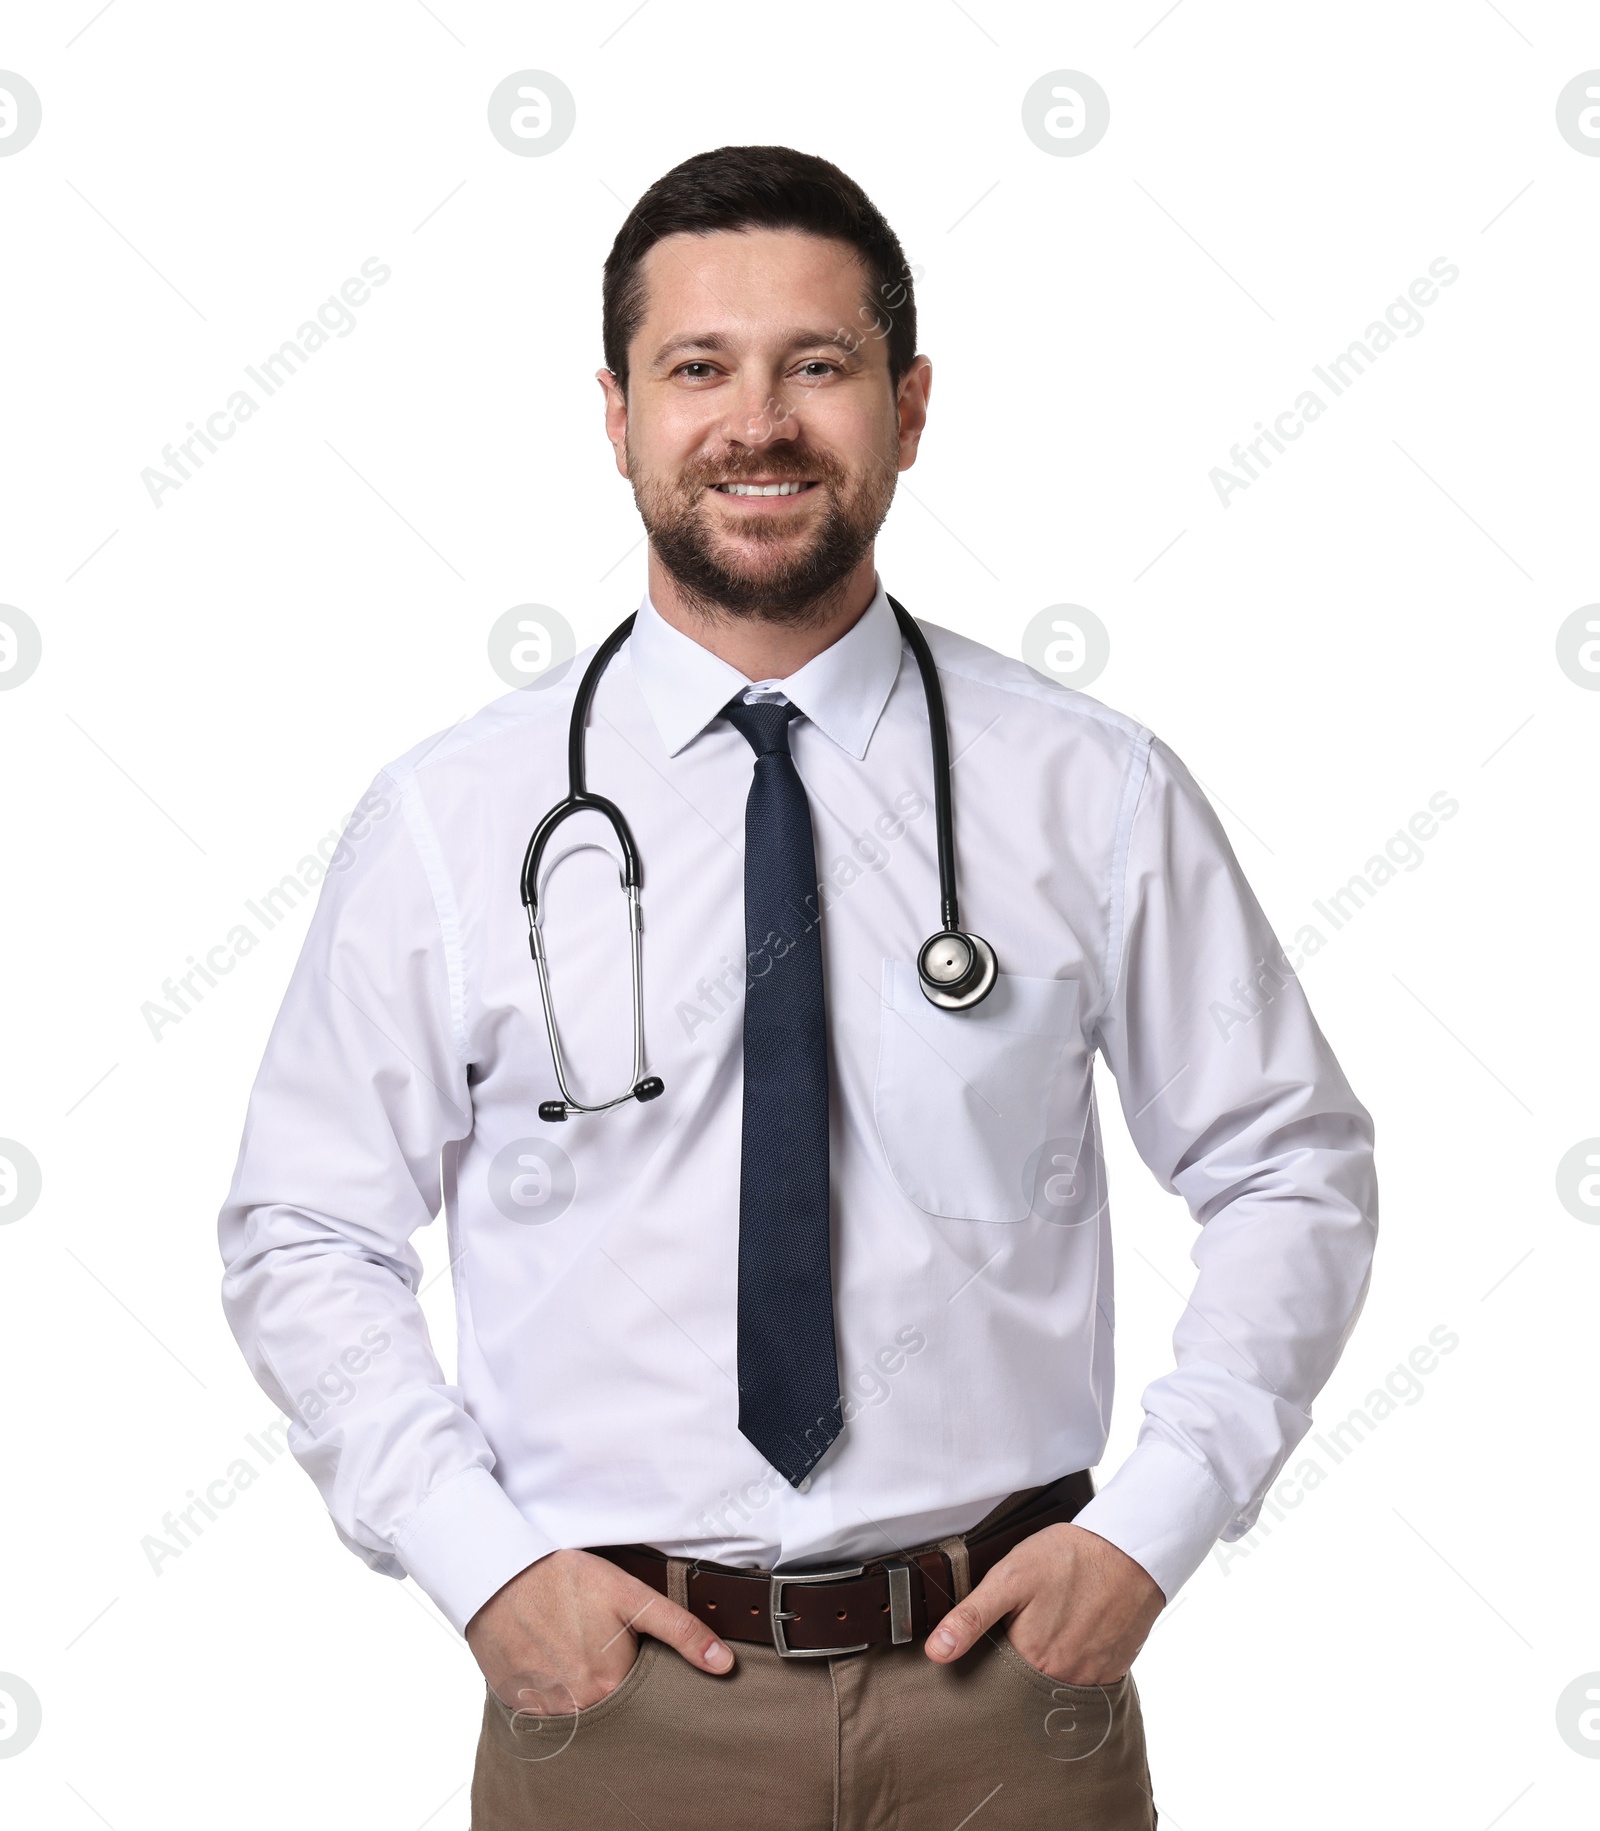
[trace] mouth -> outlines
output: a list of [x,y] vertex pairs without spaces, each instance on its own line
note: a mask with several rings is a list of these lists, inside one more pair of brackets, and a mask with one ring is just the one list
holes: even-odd
[[815,480],[776,480],[767,482],[758,481],[727,481],[708,486],[716,493],[745,500],[786,498],[807,493],[817,487]]

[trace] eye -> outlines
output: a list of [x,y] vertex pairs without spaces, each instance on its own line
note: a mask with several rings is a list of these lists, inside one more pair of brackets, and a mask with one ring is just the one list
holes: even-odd
[[713,365],[703,360],[692,360],[678,366],[673,372],[676,375],[682,375],[691,370],[697,370],[705,373],[688,376],[689,379],[702,379],[713,370]]
[[830,373],[843,373],[842,369],[839,365],[823,359],[809,359],[801,365],[803,379],[823,379],[821,375],[809,374],[803,372],[821,370]]

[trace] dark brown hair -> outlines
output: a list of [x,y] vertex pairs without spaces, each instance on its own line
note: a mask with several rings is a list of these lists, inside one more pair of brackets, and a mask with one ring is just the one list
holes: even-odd
[[705,234],[754,227],[793,229],[842,241],[855,249],[865,271],[863,303],[853,334],[886,340],[891,386],[897,386],[916,354],[916,317],[911,275],[899,239],[859,185],[830,161],[783,146],[727,146],[692,156],[658,179],[640,198],[620,229],[605,263],[603,286],[603,342],[606,362],[626,394],[629,347],[647,309],[642,259],[655,242],[678,232]]

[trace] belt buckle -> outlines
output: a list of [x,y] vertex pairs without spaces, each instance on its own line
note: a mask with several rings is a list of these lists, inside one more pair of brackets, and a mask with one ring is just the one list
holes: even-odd
[[775,1651],[783,1658],[834,1657],[868,1651],[870,1642],[848,1647],[805,1649],[794,1648],[788,1645],[782,1623],[796,1618],[796,1612],[784,1610],[782,1606],[784,1586],[792,1584],[813,1585],[834,1581],[850,1580],[864,1575],[865,1565],[818,1571],[787,1573],[771,1572],[769,1593],[772,1641]]

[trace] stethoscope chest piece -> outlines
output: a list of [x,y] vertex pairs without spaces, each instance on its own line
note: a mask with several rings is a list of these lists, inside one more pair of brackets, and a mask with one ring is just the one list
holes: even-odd
[[918,955],[918,973],[922,991],[930,1002],[944,1009],[966,1010],[980,1003],[992,990],[997,980],[997,962],[993,948],[982,937],[956,930],[941,930],[924,944]]

